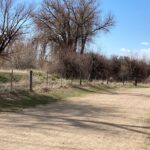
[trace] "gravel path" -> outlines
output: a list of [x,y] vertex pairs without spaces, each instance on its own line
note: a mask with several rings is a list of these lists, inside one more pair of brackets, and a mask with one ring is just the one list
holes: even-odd
[[45,106],[40,106],[34,109],[27,109],[20,113],[0,113],[0,150],[150,150],[150,89],[132,89],[128,90],[120,90],[114,93],[100,94],[89,95],[84,97],[76,98],[71,98],[67,100],[61,102],[55,103]]

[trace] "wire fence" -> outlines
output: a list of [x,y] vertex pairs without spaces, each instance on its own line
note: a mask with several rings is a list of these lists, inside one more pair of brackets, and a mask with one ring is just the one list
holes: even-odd
[[[8,92],[23,91],[30,91],[43,92],[47,92],[53,90],[62,88],[75,87],[80,85],[80,79],[68,80],[63,78],[56,74],[50,74],[47,72],[35,70],[13,70],[9,69],[11,70],[0,70],[0,94],[7,94]],[[97,80],[93,81],[92,83],[87,80],[82,80],[82,85],[85,86],[92,85],[90,84],[97,85],[106,85],[107,83],[107,81]],[[115,87],[116,86],[122,86],[122,83],[110,82],[109,81],[109,86]],[[128,83],[126,82],[124,86],[130,87],[134,85],[133,84],[132,82]],[[149,85],[149,82],[145,82]],[[145,87],[145,83],[143,83],[144,85]]]
[[[49,74],[48,72],[33,70],[13,70],[9,69],[11,70],[0,70],[0,94],[10,92],[21,90],[30,91],[48,91],[52,89],[57,89],[62,88],[79,85],[79,80],[68,80],[64,79],[59,76],[55,74]],[[84,84],[84,80],[83,83],[81,84]]]

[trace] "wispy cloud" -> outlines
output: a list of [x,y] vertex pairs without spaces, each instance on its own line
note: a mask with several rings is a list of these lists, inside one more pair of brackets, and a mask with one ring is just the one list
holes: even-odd
[[126,53],[130,53],[132,51],[129,49],[125,48],[121,48],[120,51]]
[[142,58],[149,60],[150,60],[150,47],[146,48],[140,49],[133,49],[131,50],[127,48],[122,48],[120,49],[121,53],[120,55],[123,56],[130,56],[138,58],[139,58],[143,59]]
[[149,42],[141,42],[141,45],[148,46],[149,44]]
[[140,49],[139,51],[139,55],[141,55],[145,56],[150,57],[150,48],[146,48],[144,49]]
[[144,58],[146,60],[150,60],[150,48],[144,48],[146,49],[142,49],[136,50],[136,54],[138,57],[139,58]]

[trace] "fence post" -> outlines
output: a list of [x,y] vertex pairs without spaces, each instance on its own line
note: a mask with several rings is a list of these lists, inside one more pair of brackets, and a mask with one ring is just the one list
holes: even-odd
[[32,86],[33,82],[32,79],[33,81],[33,72],[34,71],[30,70],[29,79],[30,91],[31,93],[33,90],[33,84]]
[[61,86],[59,87],[63,87],[62,81],[63,83],[62,78],[61,76]]
[[13,68],[11,71],[11,82],[10,80],[11,84],[11,93],[13,90],[13,79],[14,75],[13,72]]
[[46,81],[48,87],[49,82],[48,78],[49,80],[49,74],[47,70],[47,74]]

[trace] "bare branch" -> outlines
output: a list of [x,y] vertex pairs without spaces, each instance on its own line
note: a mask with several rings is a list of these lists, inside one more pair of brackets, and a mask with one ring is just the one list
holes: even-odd
[[26,7],[25,5],[21,4],[15,4],[15,1],[13,0],[1,0],[0,5],[0,16],[1,20],[0,25],[0,54],[6,50],[6,48],[15,41],[17,37],[25,33],[27,28],[31,12],[32,12],[32,8],[30,7]]

